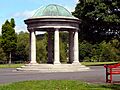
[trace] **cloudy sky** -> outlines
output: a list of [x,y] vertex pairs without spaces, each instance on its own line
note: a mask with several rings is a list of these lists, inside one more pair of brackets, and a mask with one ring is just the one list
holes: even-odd
[[1,27],[4,22],[8,19],[8,20],[12,18],[14,18],[16,23],[16,32],[24,31],[28,31],[26,29],[26,25],[24,24],[24,20],[32,16],[38,8],[45,6],[49,4],[57,4],[63,6],[69,10],[71,12],[72,10],[73,12],[78,0],[0,0],[0,12],[1,10],[0,17],[0,34],[1,32]]

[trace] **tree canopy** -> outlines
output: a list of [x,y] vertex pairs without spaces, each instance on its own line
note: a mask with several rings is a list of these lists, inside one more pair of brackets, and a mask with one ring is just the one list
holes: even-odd
[[81,19],[80,29],[81,33],[78,33],[81,35],[79,35],[81,39],[82,40],[86,40],[92,43],[100,42],[104,40],[108,41],[115,37],[118,39],[120,39],[120,1],[118,0],[79,0],[79,2],[76,7],[74,13],[73,11],[73,15],[80,19]]
[[11,54],[13,54],[16,48],[17,37],[15,31],[14,27],[15,29],[15,23],[13,17],[10,21],[10,23],[7,19],[5,22],[2,26],[2,41],[1,45],[4,51],[8,57],[9,59],[9,63],[11,63]]

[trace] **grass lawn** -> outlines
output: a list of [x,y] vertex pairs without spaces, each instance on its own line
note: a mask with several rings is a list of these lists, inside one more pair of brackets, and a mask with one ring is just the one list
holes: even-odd
[[25,64],[0,64],[0,68],[17,68],[23,66]]
[[0,85],[0,90],[120,90],[120,85],[103,84],[93,84],[82,82],[75,80],[42,80],[40,81],[30,81],[18,82],[10,84],[8,84]]
[[114,64],[118,62],[81,62],[82,65],[91,66],[98,66],[106,64]]
[[[118,62],[81,62],[82,65],[90,66],[94,66],[107,64],[113,64]],[[0,68],[17,68],[23,66],[25,64],[9,64],[11,65],[7,64],[0,64]]]

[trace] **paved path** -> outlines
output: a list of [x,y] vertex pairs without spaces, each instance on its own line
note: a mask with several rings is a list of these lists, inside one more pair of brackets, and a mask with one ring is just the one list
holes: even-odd
[[[30,80],[79,80],[87,82],[96,83],[105,83],[105,70],[103,66],[91,66],[90,69],[90,71],[78,72],[65,72],[61,73],[57,72],[53,73],[48,73],[32,72],[27,72],[17,71],[14,69],[9,69],[11,68],[5,69],[0,69],[0,83],[8,83],[21,81]],[[117,77],[114,78],[120,78],[118,75]]]

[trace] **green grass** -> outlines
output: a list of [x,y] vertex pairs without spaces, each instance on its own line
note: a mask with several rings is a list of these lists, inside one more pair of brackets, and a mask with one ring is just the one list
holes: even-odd
[[118,62],[81,62],[82,65],[91,66],[98,66],[106,64],[114,64]]
[[120,85],[116,85],[104,84],[93,84],[82,82],[75,80],[42,80],[40,81],[28,81],[20,82],[9,84],[0,85],[0,90],[120,90]]
[[[107,64],[113,64],[118,62],[81,62],[82,65],[91,66],[95,66]],[[23,66],[25,64],[9,64],[11,65],[7,64],[0,64],[0,68],[17,68]]]
[[23,66],[25,64],[0,64],[0,68],[17,68]]

